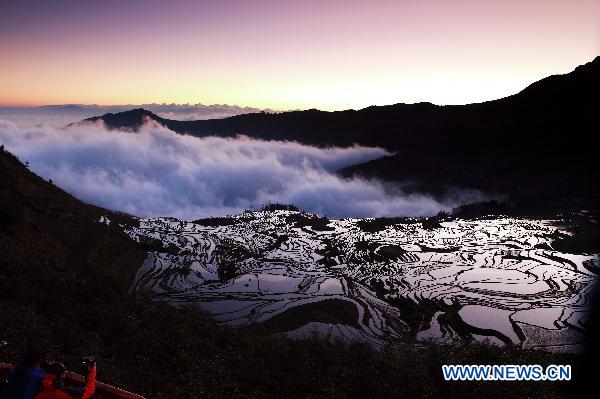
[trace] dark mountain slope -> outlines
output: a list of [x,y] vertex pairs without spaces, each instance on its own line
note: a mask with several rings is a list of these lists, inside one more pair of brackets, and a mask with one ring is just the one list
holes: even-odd
[[271,140],[296,140],[305,144],[347,146],[355,143],[398,151],[397,155],[347,169],[343,173],[348,176],[358,174],[390,180],[413,181],[415,190],[438,192],[449,186],[467,187],[508,194],[516,201],[536,201],[547,198],[596,197],[599,191],[598,182],[592,171],[595,167],[597,137],[600,131],[600,122],[596,112],[600,107],[600,56],[568,74],[548,77],[531,85],[519,93],[499,100],[459,106],[439,106],[428,103],[375,106],[359,110],[328,112],[312,110],[270,114],[266,113],[246,114],[218,120],[192,121],[166,120],[143,110],[104,115],[91,120],[104,120],[108,127],[137,129],[144,117],[152,118],[175,132],[200,136],[210,135],[229,136],[240,134]]
[[[32,173],[13,156],[2,149],[0,153],[0,250],[5,256],[0,257],[3,272],[12,268],[12,279],[22,273],[37,272],[41,288],[35,292],[23,292],[17,285],[4,285],[5,280],[0,280],[0,296],[13,295],[17,298],[25,299],[29,296],[44,296],[46,289],[52,289],[50,280],[59,275],[61,280],[73,279],[84,285],[90,282],[90,278],[98,279],[101,272],[103,277],[119,284],[120,289],[126,290],[139,262],[144,259],[144,250],[132,244],[117,228],[96,223],[100,216],[109,215],[113,219],[122,223],[136,223],[136,221],[124,215],[114,213],[83,203],[52,184]],[[10,267],[15,261],[23,266],[17,268]]]
[[535,83],[516,95],[490,102],[460,106],[441,107],[437,115],[432,114],[427,117],[438,118],[438,124],[431,129],[423,124],[415,130],[417,138],[411,139],[399,154],[352,167],[344,171],[347,176],[357,174],[393,180],[410,180],[415,182],[415,189],[433,188],[448,185],[477,188],[482,190],[509,194],[514,201],[528,203],[585,198],[597,198],[600,193],[596,171],[597,147],[600,122],[597,111],[600,107],[600,57],[568,74],[549,77]]

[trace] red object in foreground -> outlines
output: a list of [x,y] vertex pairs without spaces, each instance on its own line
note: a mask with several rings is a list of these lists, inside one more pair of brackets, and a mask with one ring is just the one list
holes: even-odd
[[[143,396],[132,393],[112,386],[101,382],[96,381],[95,388],[95,392],[92,396],[92,398],[99,399],[145,399]],[[80,375],[73,373],[67,371],[65,375],[65,384],[69,386],[78,387],[83,387],[84,383],[84,377]],[[11,364],[4,363],[0,363],[0,378],[5,378],[8,374],[15,366]]]

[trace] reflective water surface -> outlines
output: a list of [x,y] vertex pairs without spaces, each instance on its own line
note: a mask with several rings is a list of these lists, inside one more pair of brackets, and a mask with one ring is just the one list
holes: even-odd
[[500,344],[513,343],[527,348],[536,347],[551,350],[578,351],[585,342],[588,301],[599,271],[599,254],[570,254],[553,250],[552,243],[558,228],[551,221],[502,218],[471,220],[453,220],[429,225],[416,220],[397,220],[379,225],[370,220],[328,220],[288,211],[250,212],[209,222],[190,223],[168,218],[141,220],[139,228],[126,228],[128,235],[137,241],[159,242],[167,249],[150,253],[137,274],[133,289],[153,289],[158,298],[174,304],[198,304],[221,322],[237,325],[260,323],[294,309],[298,311],[326,304],[337,306],[344,303],[356,309],[352,320],[337,322],[315,319],[286,331],[291,337],[302,337],[317,332],[332,338],[359,339],[379,345],[388,340],[407,340],[449,342],[464,339],[488,340]]

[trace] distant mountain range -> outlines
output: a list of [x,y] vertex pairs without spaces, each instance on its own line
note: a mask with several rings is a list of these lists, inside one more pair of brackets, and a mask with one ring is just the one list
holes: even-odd
[[108,128],[138,130],[147,117],[178,133],[199,136],[234,136],[240,134],[267,140],[294,140],[302,143],[321,146],[349,146],[355,144],[384,147],[396,154],[340,171],[347,176],[359,175],[393,181],[411,182],[409,189],[441,195],[449,186],[472,188],[508,195],[514,202],[534,204],[548,201],[597,198],[599,189],[596,172],[598,149],[596,143],[600,125],[600,56],[567,74],[550,76],[534,83],[517,94],[497,100],[475,104],[442,106],[426,103],[373,106],[358,110],[327,112],[314,109],[277,113],[262,112],[239,115],[222,119],[179,121],[162,118],[147,110],[139,109],[89,118],[84,121],[103,121]]
[[275,112],[270,109],[262,109],[251,107],[241,107],[236,105],[218,104],[205,105],[200,103],[194,104],[123,104],[107,105],[75,104],[48,105],[33,107],[0,107],[0,118],[7,116],[9,120],[19,116],[50,116],[55,118],[64,117],[70,122],[106,113],[116,113],[128,111],[135,108],[143,108],[161,116],[165,118],[170,118],[180,120],[193,120],[219,118],[223,118],[235,115],[260,112]]

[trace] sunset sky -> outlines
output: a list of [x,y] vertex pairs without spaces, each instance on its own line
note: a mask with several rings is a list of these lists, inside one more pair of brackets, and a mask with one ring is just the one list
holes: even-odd
[[565,73],[600,54],[600,0],[454,0],[359,1],[349,0],[299,0],[295,1],[229,0],[212,1],[114,0],[0,0],[0,106],[75,103],[91,104],[190,103],[222,103],[279,109],[302,108],[338,109],[359,108],[374,104],[427,101],[439,104],[461,104],[499,98],[519,91],[529,84],[551,74]]

